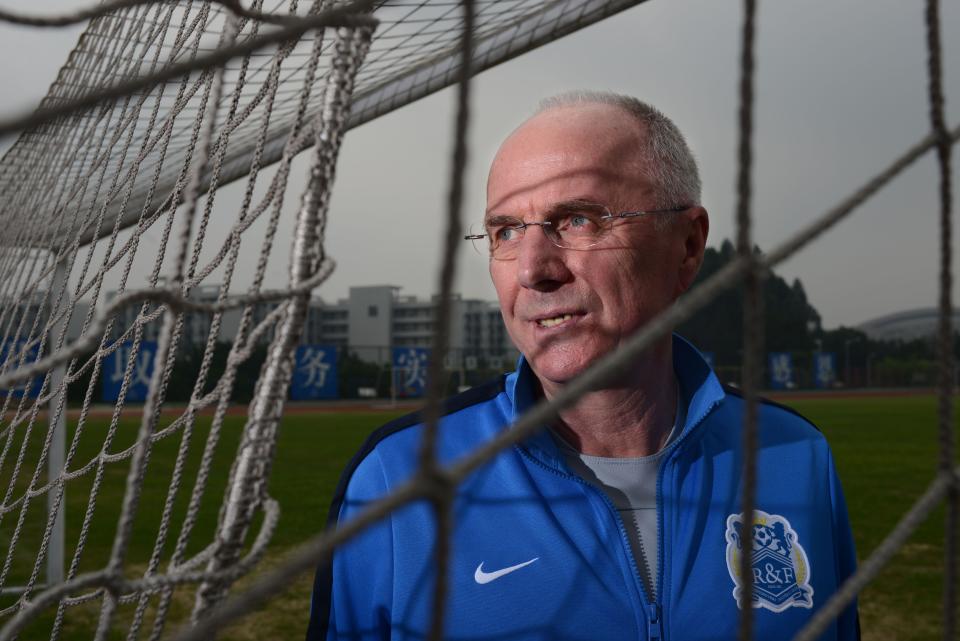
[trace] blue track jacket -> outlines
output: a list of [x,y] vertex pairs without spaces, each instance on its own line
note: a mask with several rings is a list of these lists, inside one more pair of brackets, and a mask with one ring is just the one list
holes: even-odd
[[[607,496],[568,471],[554,441],[545,431],[502,453],[467,478],[457,494],[448,591],[445,640],[629,640],[710,641],[736,639],[739,608],[740,519],[742,398],[723,388],[697,351],[680,338],[674,338],[674,366],[687,406],[685,428],[664,457],[658,477],[659,562],[657,602],[645,593],[622,522]],[[823,605],[855,567],[855,554],[843,495],[826,440],[810,423],[789,409],[765,402],[760,407],[757,507],[751,562],[755,588],[755,639],[787,640]],[[331,563],[319,568],[314,585],[308,640],[422,640],[428,635],[434,580],[434,516],[425,501],[405,506],[338,549]],[[373,434],[345,471],[331,509],[331,523],[346,521],[411,477],[416,467],[423,424],[416,414],[392,421]],[[448,400],[436,450],[445,463],[461,458],[494,437],[534,403],[535,377],[522,358],[516,372]],[[849,640],[858,638],[856,608],[852,605],[822,638]]]

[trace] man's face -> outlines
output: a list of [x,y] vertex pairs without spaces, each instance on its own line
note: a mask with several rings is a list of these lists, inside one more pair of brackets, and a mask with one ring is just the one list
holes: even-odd
[[[652,216],[614,221],[612,232],[598,245],[585,250],[560,249],[551,243],[540,227],[527,227],[514,260],[490,260],[490,271],[508,332],[545,386],[565,383],[586,369],[593,361],[616,348],[633,332],[671,304],[691,283],[701,262],[706,230],[706,212],[697,206],[681,213],[655,215],[680,217],[674,224],[656,227]],[[561,203],[583,201],[604,205],[615,213],[656,208],[653,185],[645,176],[637,150],[641,130],[621,109],[600,104],[555,109],[535,116],[505,141],[492,165],[488,181],[486,217],[508,216],[529,221],[541,221]],[[672,208],[689,203],[661,203]]]

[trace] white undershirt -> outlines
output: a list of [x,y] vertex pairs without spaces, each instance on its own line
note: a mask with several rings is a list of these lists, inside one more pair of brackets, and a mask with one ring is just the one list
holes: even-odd
[[678,387],[677,409],[673,426],[661,450],[651,456],[624,458],[591,456],[580,453],[558,435],[553,433],[569,469],[589,483],[602,490],[614,505],[625,527],[634,559],[647,591],[651,598],[656,599],[656,580],[658,568],[658,532],[656,494],[660,461],[669,446],[682,431],[685,409]]

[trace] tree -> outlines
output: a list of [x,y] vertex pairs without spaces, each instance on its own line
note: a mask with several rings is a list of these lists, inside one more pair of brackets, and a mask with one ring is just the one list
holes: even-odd
[[[771,271],[763,281],[764,323],[764,351],[809,352],[814,346],[814,333],[820,329],[821,317],[809,302],[801,281],[797,278],[791,285]],[[678,332],[705,351],[714,352],[716,363],[726,365],[740,364],[743,341],[743,286],[736,286],[722,293],[693,317],[678,327]],[[698,286],[736,258],[737,252],[730,240],[724,240],[719,249],[706,248],[703,264],[693,287]]]

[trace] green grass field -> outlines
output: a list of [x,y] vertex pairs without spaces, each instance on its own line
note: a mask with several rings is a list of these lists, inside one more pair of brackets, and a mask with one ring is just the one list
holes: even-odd
[[[846,493],[860,558],[871,552],[933,478],[936,458],[936,402],[933,397],[909,397],[798,399],[790,403],[821,427],[832,445]],[[265,564],[275,565],[286,551],[322,529],[329,501],[342,468],[370,430],[393,417],[390,413],[320,413],[285,417],[269,490],[283,508],[279,526]],[[939,635],[943,537],[941,507],[923,524],[890,566],[862,596],[860,609],[865,639],[932,639]],[[176,436],[156,444],[128,556],[132,577],[144,568],[151,553],[179,441]],[[305,629],[312,576],[304,576],[262,611],[253,614],[219,638],[236,640],[301,638]],[[98,505],[92,519],[79,571],[101,569],[109,555],[126,475],[125,463],[105,466]],[[227,475],[243,418],[227,419],[211,482],[189,550],[196,553],[211,539]],[[6,585],[20,584],[29,574],[37,546],[44,509],[41,497],[29,509]],[[68,560],[79,535],[93,473],[68,485]],[[92,421],[80,440],[72,468],[94,458],[107,432],[106,421]],[[93,605],[70,609],[63,639],[88,638],[99,609]],[[186,488],[192,482],[210,420],[202,418],[193,437],[195,444],[187,461]],[[138,420],[122,421],[109,451],[118,452],[132,442]],[[0,551],[6,551],[18,517],[15,511],[0,522]],[[40,640],[48,635],[52,615],[41,619],[20,638]],[[174,614],[182,617],[192,606],[192,591],[180,590],[173,602]],[[172,532],[179,531],[189,494],[182,489],[174,506]],[[11,473],[8,461],[0,483],[6,489]],[[121,608],[121,619],[129,620],[134,606],[128,605]],[[28,480],[22,471],[16,485],[23,488]],[[164,551],[168,557],[174,541],[167,541]],[[30,445],[26,465],[37,451]],[[119,629],[111,638],[125,638]]]
[[[393,417],[392,413],[291,415],[284,419],[269,491],[281,504],[281,517],[265,563],[275,563],[284,551],[321,530],[341,470],[371,430]],[[132,579],[145,568],[152,552],[180,440],[178,435],[155,444],[127,557]],[[127,474],[127,462],[106,464],[78,572],[101,570],[109,558]],[[266,613],[260,614],[223,637],[232,639],[301,638],[305,630],[310,587],[307,576],[285,597],[274,602]],[[209,483],[187,554],[196,553],[211,541],[244,417],[227,417]],[[39,545],[46,500],[41,497],[30,505],[5,585],[23,585],[30,574]],[[81,529],[96,471],[69,483],[67,493],[67,558],[71,560]],[[176,536],[184,517],[210,420],[201,416],[192,438],[194,444],[186,461],[184,486],[177,496],[172,515],[171,536]],[[95,458],[108,432],[108,420],[90,420],[78,442],[71,470]],[[99,611],[96,607],[79,606],[68,611],[64,639],[88,639]],[[139,424],[135,416],[121,421],[108,452],[119,452],[132,444]],[[29,441],[23,469],[17,477],[15,497],[25,488],[39,452],[37,433]],[[0,550],[5,554],[17,525],[18,511],[13,511],[0,524]],[[48,637],[53,615],[39,619],[21,638],[40,639]],[[178,620],[192,608],[192,591],[180,590],[173,603]],[[7,488],[12,471],[8,462],[0,479],[0,488]],[[167,540],[163,558],[169,558],[175,541]],[[128,621],[134,606],[122,606],[121,615]],[[13,458],[23,439],[14,442],[8,457]],[[9,606],[16,598],[5,595],[0,604]],[[126,638],[119,630],[111,638]]]
[[[790,403],[820,427],[830,442],[845,491],[859,558],[863,559],[876,547],[934,478],[937,460],[936,399],[931,396],[798,400]],[[942,505],[920,526],[906,545],[874,583],[861,594],[860,609],[864,640],[921,640],[941,638],[944,530],[944,510]]]

